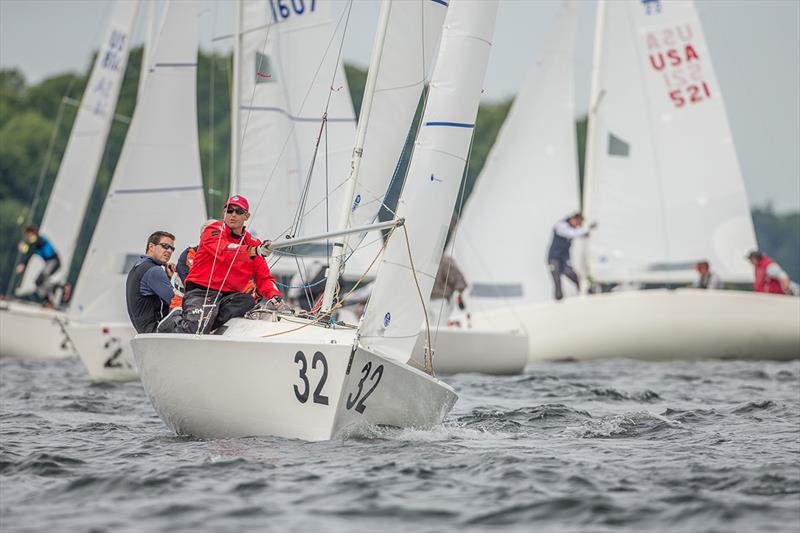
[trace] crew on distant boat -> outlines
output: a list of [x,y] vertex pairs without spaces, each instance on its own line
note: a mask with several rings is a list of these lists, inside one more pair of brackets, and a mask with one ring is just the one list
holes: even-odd
[[33,255],[38,255],[44,262],[44,266],[35,281],[35,290],[32,296],[41,303],[46,303],[50,301],[55,285],[51,280],[60,267],[61,263],[58,253],[49,239],[39,233],[37,225],[28,225],[23,231],[23,239],[18,246],[18,250],[23,257],[21,263],[16,266],[17,275],[23,273]]
[[714,272],[710,270],[710,265],[708,261],[703,260],[696,263],[695,268],[698,274],[698,278],[693,282],[692,287],[702,289],[718,290],[723,288],[722,280]]
[[775,261],[765,254],[759,251],[755,250],[749,253],[747,257],[755,269],[753,288],[755,292],[761,292],[779,294],[792,294],[790,277]]
[[432,291],[428,314],[431,327],[437,327],[443,317],[446,322],[456,303],[461,311],[465,309],[462,292],[467,288],[466,279],[456,264],[454,259],[447,254],[443,254],[440,262]]
[[158,333],[206,333],[214,330],[232,318],[242,317],[256,305],[253,296],[242,293],[252,278],[260,295],[269,299],[266,309],[280,309],[285,305],[265,260],[261,255],[262,242],[254,238],[245,228],[245,222],[250,218],[249,203],[242,195],[233,195],[226,201],[224,218],[206,227],[201,236],[192,266],[186,279],[182,311],[176,308],[159,324]]
[[573,239],[589,235],[591,229],[595,228],[597,224],[593,223],[587,228],[583,226],[584,218],[581,212],[577,212],[565,219],[561,220],[555,225],[548,253],[548,264],[552,275],[554,286],[554,298],[560,301],[563,297],[561,278],[562,274],[572,281],[579,290],[580,284],[578,276],[572,267],[570,257],[570,250]]
[[170,280],[175,271],[175,265],[168,263],[174,250],[174,235],[165,231],[157,231],[149,235],[146,246],[146,254],[140,257],[128,274],[126,282],[126,301],[128,314],[135,328],[138,333],[152,333],[156,331],[158,323],[164,318],[168,311],[174,292]]

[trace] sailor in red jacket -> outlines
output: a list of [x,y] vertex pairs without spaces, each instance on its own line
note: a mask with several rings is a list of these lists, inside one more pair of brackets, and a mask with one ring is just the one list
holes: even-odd
[[261,241],[254,238],[245,228],[245,223],[250,217],[248,200],[240,195],[230,196],[225,206],[224,219],[208,225],[202,233],[192,266],[186,279],[182,313],[176,310],[163,320],[158,327],[158,332],[206,333],[214,330],[232,318],[242,317],[256,305],[254,299],[243,291],[252,278],[260,295],[269,299],[268,306],[278,308],[283,300],[264,258],[257,254]]
[[773,260],[765,254],[758,251],[753,251],[749,253],[748,258],[755,268],[753,288],[755,292],[762,292],[778,294],[791,294],[790,283],[790,278],[782,268]]

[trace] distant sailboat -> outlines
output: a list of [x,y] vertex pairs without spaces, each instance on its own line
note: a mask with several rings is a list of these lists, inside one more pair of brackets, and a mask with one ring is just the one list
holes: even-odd
[[148,235],[157,230],[166,230],[176,235],[177,250],[193,243],[206,216],[197,131],[196,80],[200,5],[198,1],[182,0],[167,4],[145,87],[136,109],[76,286],[70,309],[67,332],[92,379],[103,381],[123,381],[137,378],[129,342],[135,333],[127,313],[124,290],[126,275],[139,256],[143,255]]
[[[453,255],[469,284],[465,297],[468,312],[473,316],[500,308],[549,300],[552,292],[545,260],[546,250],[555,221],[579,208],[574,93],[574,55],[576,39],[577,4],[570,1],[562,3],[552,29],[516,97],[468,201],[453,237]],[[457,325],[447,325],[445,316],[439,330],[434,335],[434,367],[442,373],[479,372],[495,374],[521,373],[527,361],[527,327],[517,316],[509,320],[491,321],[480,327],[461,313],[453,316]]]
[[[695,262],[708,259],[713,270],[726,282],[751,282],[753,274],[744,254],[756,245],[748,203],[720,89],[693,2],[600,1],[598,11],[593,82],[589,114],[584,209],[587,218],[600,224],[589,238],[584,269],[593,282],[623,286],[687,283],[695,279]],[[730,357],[786,359],[800,357],[800,306],[795,298],[741,291],[669,290],[662,289],[614,292],[499,310],[475,316],[477,322],[485,324],[521,319],[529,332],[529,359],[627,357],[654,359]]]
[[[132,30],[139,10],[139,1],[120,1],[115,4],[94,65],[88,80],[40,228],[41,233],[51,239],[60,255],[61,267],[58,276],[63,281],[70,267],[82,223],[104,152],[128,60]],[[66,319],[66,313],[33,304],[4,300],[0,305],[0,352],[1,356],[38,357],[65,356],[75,354],[58,322]],[[33,257],[20,285],[30,290],[42,265]]]
[[[310,320],[262,311],[259,318],[230,320],[221,335],[139,334],[132,342],[145,391],[162,419],[175,432],[203,437],[270,436],[323,440],[357,431],[369,424],[402,427],[429,427],[441,422],[458,398],[450,387],[409,363],[444,244],[448,223],[462,179],[490,49],[497,2],[450,1],[442,41],[405,188],[401,197],[396,220],[387,224],[396,228],[382,256],[371,301],[359,328],[341,327],[324,319]],[[362,152],[386,32],[393,8],[405,5],[417,7],[418,3],[384,0],[353,155],[353,175],[346,185],[351,199],[357,183],[359,159]],[[349,223],[350,202],[343,205],[341,231],[361,232]],[[318,235],[318,241],[342,235]],[[335,284],[338,276],[329,277],[328,284]],[[431,172],[441,179],[430,181]]]

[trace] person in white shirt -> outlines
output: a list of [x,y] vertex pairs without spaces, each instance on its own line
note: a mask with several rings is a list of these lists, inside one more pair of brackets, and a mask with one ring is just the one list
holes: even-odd
[[555,225],[548,253],[548,264],[553,278],[554,288],[554,298],[560,301],[563,297],[561,278],[562,274],[569,279],[579,288],[579,278],[571,266],[570,251],[572,240],[589,234],[590,230],[596,227],[596,223],[591,223],[588,228],[583,227],[584,218],[580,212],[560,221]]
[[722,280],[715,273],[711,271],[709,262],[704,260],[696,263],[695,268],[698,274],[698,278],[693,282],[692,287],[701,289],[718,290],[723,288]]

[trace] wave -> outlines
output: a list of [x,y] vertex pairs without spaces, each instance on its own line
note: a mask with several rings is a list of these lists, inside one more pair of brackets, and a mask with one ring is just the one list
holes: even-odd
[[578,427],[570,427],[564,430],[564,434],[578,438],[631,438],[648,436],[652,437],[667,430],[681,429],[682,423],[663,416],[645,411],[640,411],[603,417],[587,421]]

